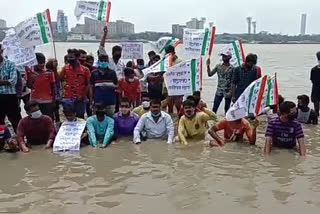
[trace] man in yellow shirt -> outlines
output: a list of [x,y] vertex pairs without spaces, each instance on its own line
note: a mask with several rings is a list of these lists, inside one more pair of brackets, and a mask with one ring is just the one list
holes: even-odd
[[183,104],[184,112],[185,110],[185,115],[180,118],[178,129],[178,137],[177,141],[178,139],[182,145],[188,145],[187,138],[198,139],[202,140],[205,139],[205,135],[207,130],[207,121],[212,120],[216,120],[216,116],[213,112],[206,108],[205,109],[204,107],[202,112],[196,112],[196,107],[194,101],[190,100],[186,100]]
[[141,101],[142,101],[141,105],[133,109],[133,113],[137,114],[140,117],[144,114],[148,112],[149,112],[150,108],[150,99],[148,93],[142,93],[141,97],[142,95]]

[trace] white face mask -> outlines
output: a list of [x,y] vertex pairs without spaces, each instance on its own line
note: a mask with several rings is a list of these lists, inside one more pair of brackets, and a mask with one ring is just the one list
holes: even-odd
[[146,109],[150,108],[150,102],[148,101],[144,101],[142,102],[142,106],[145,110]]
[[128,82],[132,83],[133,81],[134,83],[134,78],[130,79],[128,79]]
[[30,114],[32,115],[30,115],[32,119],[39,119],[42,115],[41,111],[39,110],[37,111]]

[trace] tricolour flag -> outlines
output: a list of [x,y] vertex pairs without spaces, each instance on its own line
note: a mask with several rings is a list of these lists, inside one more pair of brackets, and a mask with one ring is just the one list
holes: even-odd
[[272,77],[265,76],[251,83],[241,95],[234,105],[227,111],[226,117],[228,121],[232,121],[236,120],[253,115],[255,116],[260,115],[263,109],[268,106],[278,104],[278,87],[276,75]]
[[36,14],[36,16],[30,18],[20,23],[14,28],[18,39],[20,40],[22,46],[25,47],[31,47],[43,44],[49,43],[53,41],[53,33],[52,29],[50,13],[49,9],[47,9],[47,10],[41,13]]
[[162,59],[149,67],[142,70],[144,75],[144,79],[146,79],[147,78],[149,74],[153,73],[166,72],[170,66],[171,68],[173,64],[173,58],[172,54],[168,54]]
[[180,39],[172,37],[162,37],[156,42],[151,42],[152,45],[154,45],[160,54],[164,53],[167,46],[168,47],[170,45],[174,46],[172,47],[177,47],[178,45],[182,43]]
[[199,58],[195,59],[188,60],[180,63],[172,67],[168,68],[168,69],[165,74],[165,83],[168,91],[168,95],[173,96],[190,95],[195,91],[200,90],[201,86],[202,68],[202,60],[200,56]]
[[96,20],[109,22],[110,13],[111,9],[111,2],[109,1],[104,1],[102,0],[98,2],[90,1],[77,1],[77,2],[74,13],[77,19],[79,20],[83,15]]
[[185,29],[184,32],[183,43],[186,51],[190,54],[198,56],[200,55],[202,56],[207,55],[211,56],[213,48],[215,37],[215,27],[211,27],[213,28],[206,28],[205,30]]
[[220,50],[220,54],[226,52],[230,52],[232,56],[231,61],[230,59],[230,64],[234,66],[235,67],[242,65],[245,61],[245,57],[243,49],[242,42],[241,40],[236,40],[230,44],[226,45]]

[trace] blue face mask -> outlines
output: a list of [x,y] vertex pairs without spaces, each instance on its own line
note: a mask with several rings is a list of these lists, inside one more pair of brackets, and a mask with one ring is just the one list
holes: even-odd
[[160,117],[161,116],[161,112],[151,112],[152,117]]
[[98,67],[101,68],[108,68],[109,64],[109,62],[98,62]]
[[145,66],[143,65],[138,65],[138,69],[141,70],[145,69]]

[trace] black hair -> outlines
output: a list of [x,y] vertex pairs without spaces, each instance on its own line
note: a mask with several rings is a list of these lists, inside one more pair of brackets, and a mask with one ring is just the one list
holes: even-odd
[[160,55],[155,55],[152,59],[153,61],[157,61],[161,60],[161,59]]
[[320,51],[316,53],[317,59],[320,60]]
[[184,107],[188,106],[189,107],[195,107],[196,105],[194,101],[190,99],[188,99],[184,101],[183,104]]
[[137,65],[144,65],[144,59],[137,59]]
[[116,47],[115,45],[112,49],[112,54],[113,54],[118,51],[121,52],[122,51],[122,47],[117,45]]
[[149,57],[154,56],[156,55],[155,51],[149,51],[148,54]]
[[310,100],[309,96],[305,95],[301,95],[297,97],[298,100],[302,100],[302,101],[304,104],[309,105],[310,101]]
[[255,56],[253,55],[255,54],[248,54],[246,58],[246,63],[252,62],[254,65],[257,60]]
[[142,97],[146,97],[150,98],[148,92],[142,92],[141,95],[141,99]]
[[75,114],[76,112],[75,106],[72,104],[66,104],[68,105],[64,105],[63,108],[63,113],[66,114],[70,113]]
[[95,107],[95,110],[100,111],[101,111],[105,110],[106,106],[102,103],[96,103],[94,107]]
[[126,65],[127,68],[132,68],[133,66],[133,62],[132,61],[128,61]]
[[187,96],[186,100],[191,100],[195,102],[196,102],[195,97],[192,95],[188,96]]
[[291,109],[296,107],[295,103],[294,103],[290,101],[287,101],[283,102],[280,106],[280,113],[283,114],[289,114]]
[[124,69],[124,74],[126,77],[131,75],[134,74],[134,70],[132,69],[127,67],[127,68]]
[[201,92],[199,91],[195,91],[193,94],[193,96],[197,96],[201,97]]
[[173,53],[171,54],[175,54],[175,48],[171,45],[170,45],[166,47],[165,50],[166,54]]
[[81,49],[78,50],[80,55],[81,54],[87,55],[87,52],[85,50]]
[[25,111],[28,112],[32,109],[31,108],[38,106],[39,106],[38,102],[37,102],[33,100],[32,100],[28,102],[27,103],[24,107]]
[[64,58],[64,63],[68,63],[68,55],[65,55]]
[[155,99],[151,100],[151,105],[160,105],[161,107],[161,99]]
[[100,54],[98,57],[99,61],[102,61],[100,60],[107,58],[105,59],[109,60],[109,58],[107,54]]
[[122,103],[129,103],[129,106],[131,106],[131,104],[128,98],[126,97],[122,97],[120,101],[120,105]]
[[283,96],[282,95],[278,95],[278,98],[279,104],[282,104],[284,101],[285,100]]
[[78,50],[76,49],[68,49],[67,52],[69,54],[74,54],[76,57],[77,59],[80,55],[80,54]]
[[45,64],[46,62],[46,56],[45,58],[44,54],[40,53],[35,53],[37,62],[39,63],[37,64]]
[[90,60],[94,61],[94,57],[91,55],[87,55],[86,60]]

